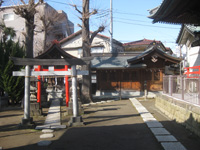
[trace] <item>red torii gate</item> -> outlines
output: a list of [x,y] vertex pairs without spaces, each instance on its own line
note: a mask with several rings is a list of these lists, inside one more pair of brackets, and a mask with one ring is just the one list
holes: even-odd
[[[66,105],[68,108],[69,100],[69,86],[68,77],[69,76],[65,75],[65,87],[66,101]],[[40,108],[41,106],[41,76],[38,76],[37,79],[38,79],[37,86],[38,91],[37,92],[37,102],[40,103]],[[49,71],[49,69],[45,69],[41,67],[43,66],[39,65],[38,66],[38,67],[33,70],[36,71]],[[65,65],[65,67],[61,69],[55,69],[54,67],[54,71],[68,71],[68,65]]]

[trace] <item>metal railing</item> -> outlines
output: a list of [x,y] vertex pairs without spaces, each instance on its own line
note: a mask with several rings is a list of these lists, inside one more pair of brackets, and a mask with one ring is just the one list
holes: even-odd
[[183,76],[168,75],[163,77],[163,93],[164,93],[170,96],[180,99],[184,101],[186,101],[192,104],[200,105],[200,76],[193,78],[188,78],[188,77],[183,75]]

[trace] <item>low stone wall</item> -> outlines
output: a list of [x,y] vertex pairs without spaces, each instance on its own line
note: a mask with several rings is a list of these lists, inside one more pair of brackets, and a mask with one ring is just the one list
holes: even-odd
[[175,99],[162,94],[157,94],[156,98],[156,102],[155,104],[157,108],[158,108],[165,114],[170,118],[174,120],[178,123],[183,124],[187,128],[193,132],[197,135],[200,136],[200,107],[194,105],[181,101]]

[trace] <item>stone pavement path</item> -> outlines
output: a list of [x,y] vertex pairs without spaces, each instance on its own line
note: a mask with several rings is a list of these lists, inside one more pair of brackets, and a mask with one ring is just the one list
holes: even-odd
[[60,116],[61,118],[60,109],[60,100],[58,99],[54,99],[53,101],[52,99],[51,105],[48,112],[44,125],[38,126],[36,126],[37,131],[38,130],[45,129],[53,129],[66,128],[66,125],[61,125],[61,120]]
[[66,125],[61,125],[61,117],[60,108],[61,110],[60,105],[60,100],[58,99],[53,99],[51,103],[51,105],[48,112],[44,125],[36,126],[36,130],[42,130],[42,134],[40,135],[40,139],[43,139],[38,142],[38,146],[47,146],[51,144],[53,142],[50,139],[54,137],[55,135],[53,134],[54,130],[52,129],[62,129],[66,128]]
[[161,144],[164,149],[165,150],[186,150],[186,149],[181,143],[177,141],[177,139],[166,130],[160,122],[158,122],[150,112],[136,99],[135,98],[131,98],[130,100],[141,116],[143,120],[147,125],[152,132],[156,138]]
[[85,107],[85,114],[82,116],[86,126],[73,128],[69,128],[67,132],[65,132],[59,140],[53,142],[50,146],[51,149],[56,150],[56,149],[63,150],[65,149],[70,150],[134,150],[162,150],[162,146],[158,143],[156,139],[152,133],[148,128],[136,110],[131,104],[130,100],[125,100],[121,101],[115,101],[110,103],[98,104],[93,104],[89,106]]

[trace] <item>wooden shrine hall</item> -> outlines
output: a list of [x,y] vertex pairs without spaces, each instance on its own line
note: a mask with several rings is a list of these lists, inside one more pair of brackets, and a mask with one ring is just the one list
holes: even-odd
[[161,91],[163,87],[163,75],[165,72],[165,67],[170,65],[180,63],[181,59],[166,53],[155,45],[149,48],[145,51],[135,56],[127,54],[115,56],[107,57],[106,55],[102,56],[96,57],[92,60],[92,69],[96,74],[96,90],[99,91],[121,91],[119,90],[143,91],[146,89],[149,91]]

